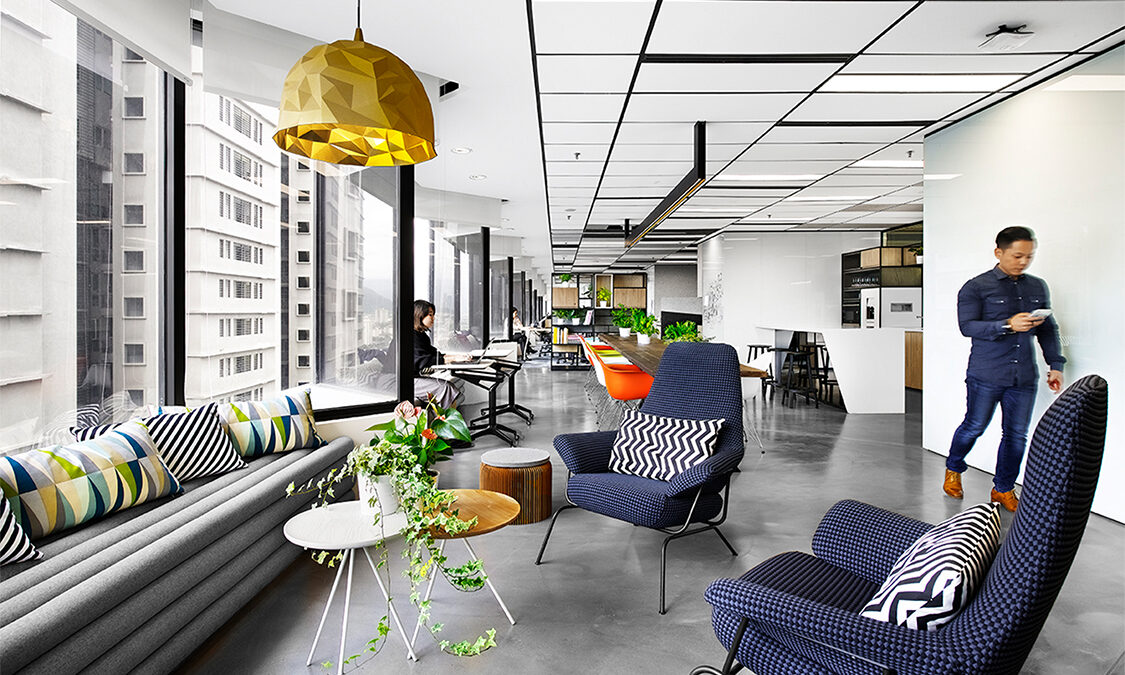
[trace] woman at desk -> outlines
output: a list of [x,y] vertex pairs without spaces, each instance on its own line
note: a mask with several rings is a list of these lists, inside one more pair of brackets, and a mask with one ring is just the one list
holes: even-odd
[[462,395],[455,378],[449,380],[425,376],[421,374],[423,370],[444,362],[443,355],[434,347],[428,332],[433,328],[435,313],[435,306],[427,300],[415,300],[414,305],[414,390],[416,399],[423,400],[431,397],[443,408],[453,407],[460,399]]

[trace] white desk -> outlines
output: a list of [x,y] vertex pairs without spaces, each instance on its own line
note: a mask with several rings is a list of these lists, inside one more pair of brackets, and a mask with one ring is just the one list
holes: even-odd
[[783,327],[773,326],[758,326],[763,329],[775,331],[775,347],[787,348],[794,332],[818,333],[822,335],[839,385],[840,392],[848,413],[871,414],[900,414],[905,412],[905,347],[904,328],[851,329],[796,326]]

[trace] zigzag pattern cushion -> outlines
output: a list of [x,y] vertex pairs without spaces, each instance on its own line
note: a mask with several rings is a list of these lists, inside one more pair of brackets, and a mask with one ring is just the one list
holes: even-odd
[[144,425],[136,421],[131,421],[95,439],[70,445],[43,448],[0,458],[0,487],[22,529],[34,540],[50,534],[147,501],[182,492],[182,487],[162,461]]
[[636,410],[626,410],[611,452],[609,467],[611,472],[635,475],[658,480],[667,481],[689,468],[703,461],[712,455],[719,432],[724,420],[720,419],[708,420],[679,419],[647,414]]
[[[189,412],[158,414],[143,420],[160,455],[171,472],[182,482],[202,477],[222,474],[247,466],[235,450],[217,415],[218,403],[212,403]],[[87,428],[75,428],[71,430],[77,441],[90,440],[121,426],[116,423]],[[164,407],[164,411],[179,409],[187,410],[181,407]]]
[[42,553],[35,547],[19,525],[6,498],[0,498],[0,565],[11,563],[25,562],[42,558]]
[[887,579],[860,613],[866,617],[919,630],[934,631],[952,620],[972,596],[987,572],[999,546],[1000,521],[998,504],[978,504],[939,524],[924,534],[901,555],[892,568]]
[[272,400],[227,403],[219,404],[218,414],[226,427],[236,451],[245,459],[303,448],[319,447],[325,443],[315,429],[309,392],[306,390],[295,395],[286,395]]

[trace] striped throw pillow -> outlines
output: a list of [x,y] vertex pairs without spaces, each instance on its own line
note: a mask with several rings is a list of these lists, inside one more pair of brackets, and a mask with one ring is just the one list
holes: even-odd
[[[247,466],[236,452],[217,415],[218,403],[212,403],[188,412],[158,414],[143,420],[161,457],[171,472],[182,482],[202,477],[218,475]],[[112,424],[83,429],[77,428],[72,429],[76,439],[82,441],[95,438],[121,425]],[[177,408],[163,408],[167,411]]]
[[30,561],[42,558],[42,553],[35,547],[19,525],[13,513],[8,498],[0,498],[0,565]]
[[218,413],[228,432],[236,451],[244,458],[252,458],[264,455],[285,452],[297,449],[319,447],[325,443],[315,430],[309,391],[305,391],[268,400],[226,403],[219,405]]
[[918,630],[935,631],[952,620],[966,604],[982,581],[999,547],[1000,521],[998,504],[987,503],[974,506],[939,524],[923,535],[899,557],[886,580],[861,613],[866,617]]
[[635,475],[658,480],[667,481],[711,456],[723,419],[693,420],[662,417],[633,410],[626,410],[611,452],[609,468],[612,472]]
[[183,491],[180,484],[163,463],[145,426],[138,421],[129,421],[95,439],[69,445],[42,448],[0,458],[0,486],[24,532],[33,540],[132,506]]

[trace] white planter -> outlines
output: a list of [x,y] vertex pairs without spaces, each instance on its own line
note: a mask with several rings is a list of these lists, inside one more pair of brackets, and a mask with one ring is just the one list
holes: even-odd
[[631,328],[619,327],[619,334],[621,338],[626,338],[630,337],[631,333]]
[[920,265],[923,264],[923,256],[921,255],[916,255],[915,259],[915,263]]
[[608,308],[608,302],[604,301],[599,301],[598,305],[600,309],[601,308]]
[[639,333],[637,333],[636,340],[638,345],[648,345],[651,341],[651,336]]
[[577,317],[571,319],[571,323],[574,325],[579,325],[581,322],[581,318]]
[[[397,512],[400,507],[399,498],[391,482],[390,477],[385,475],[374,477],[359,474],[356,478],[358,496],[364,510],[372,514],[379,513],[386,515]],[[376,503],[372,506],[371,499],[374,495]]]

